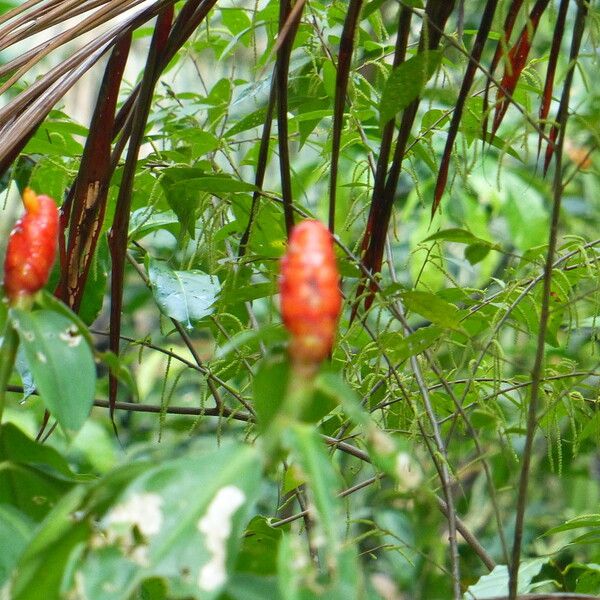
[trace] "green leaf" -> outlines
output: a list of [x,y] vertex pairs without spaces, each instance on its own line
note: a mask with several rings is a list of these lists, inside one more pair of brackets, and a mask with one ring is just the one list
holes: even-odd
[[477,243],[469,245],[465,248],[464,255],[471,265],[477,264],[486,258],[490,251],[490,246]]
[[41,444],[33,440],[12,423],[6,423],[0,427],[0,462],[20,464],[38,468],[48,475],[61,480],[71,482],[76,481],[76,476],[71,469],[66,459],[55,449],[50,446]]
[[246,528],[243,541],[238,556],[235,571],[263,576],[276,574],[278,545],[283,534],[283,529],[271,527],[268,519],[262,516],[256,516],[250,522]]
[[11,588],[11,600],[37,600],[42,589],[46,598],[59,598],[64,596],[61,592],[63,578],[71,555],[77,546],[83,543],[90,533],[90,524],[73,518],[84,497],[86,489],[84,486],[76,486],[60,500],[42,523],[18,560],[16,575]]
[[580,564],[576,564],[572,567],[578,570],[584,569],[583,573],[577,577],[577,583],[575,591],[579,593],[598,594],[600,591],[600,565],[594,563]]
[[[497,565],[492,572],[487,575],[482,576],[475,585],[470,586],[467,591],[463,596],[464,600],[484,600],[489,598],[502,597],[508,596],[508,568],[504,565]],[[522,594],[526,593],[530,590],[531,582],[538,574],[548,559],[534,559],[532,560],[522,561],[519,567],[517,593]]]
[[234,573],[226,589],[227,595],[223,600],[280,600],[277,584],[275,577],[259,577],[244,573]]
[[175,138],[178,143],[188,146],[192,154],[196,158],[214,151],[219,147],[219,139],[213,134],[196,127],[192,127],[181,131],[176,131]]
[[589,514],[577,517],[576,517],[567,521],[563,524],[550,529],[544,534],[546,536],[567,531],[583,528],[592,527],[600,528],[600,514]]
[[434,294],[427,292],[414,290],[402,293],[402,298],[407,309],[417,313],[433,323],[445,328],[454,329],[460,329],[459,311],[454,305],[447,302]]
[[78,327],[69,319],[63,315],[49,310],[41,310],[30,312],[15,309],[11,309],[11,317],[13,325],[18,332],[33,379],[47,408],[65,430],[78,430],[87,418],[93,404],[96,379],[96,371],[92,351]]
[[357,425],[366,427],[370,425],[371,420],[368,414],[362,408],[358,397],[356,393],[341,376],[339,372],[325,371],[319,373],[315,383],[316,388],[322,393],[330,396],[335,399],[336,403],[343,407],[344,411]]
[[79,565],[74,585],[87,597],[97,600],[126,600],[143,580],[149,577],[162,577],[168,579],[171,597],[187,597],[211,600],[219,595],[235,562],[241,534],[255,503],[261,480],[261,464],[255,449],[244,445],[228,444],[212,452],[198,447],[182,457],[165,461],[145,471],[130,484],[105,513],[98,524],[104,541],[91,548]]
[[256,186],[234,178],[230,176],[222,175],[207,176],[194,178],[176,182],[172,187],[174,191],[183,188],[210,193],[217,195],[225,193],[229,193],[252,192],[256,190]]
[[382,346],[393,363],[401,362],[424,351],[440,339],[443,333],[441,328],[434,325],[421,328],[406,336],[399,332],[391,332],[383,334],[378,338],[375,351],[379,352],[378,348]]
[[175,234],[177,228],[178,218],[174,211],[170,210],[160,212],[156,212],[152,207],[148,206],[134,211],[131,215],[129,226],[129,238],[138,239],[156,230],[168,230]]
[[264,326],[259,329],[253,329],[243,330],[239,333],[233,336],[225,343],[216,350],[216,357],[220,359],[226,358],[234,351],[252,352],[259,349],[259,343],[262,342],[272,347],[283,342],[289,337],[282,325],[278,325]]
[[426,242],[440,240],[460,243],[471,244],[475,243],[488,244],[488,242],[477,237],[469,231],[458,228],[450,228],[445,230],[439,231],[423,240],[424,244]]
[[224,137],[231,137],[243,132],[263,125],[265,121],[267,112],[266,108],[262,108],[245,116],[232,126],[224,135]]
[[196,211],[199,205],[200,199],[200,195],[184,187],[175,189],[175,185],[180,182],[196,177],[202,177],[207,174],[202,168],[178,167],[171,167],[164,170],[163,175],[160,181],[162,187],[169,206],[176,215],[183,231],[187,231],[193,240],[195,232]]
[[223,23],[234,36],[251,26],[251,21],[248,15],[248,11],[246,9],[236,8],[221,8],[221,16]]
[[0,585],[4,584],[17,562],[19,557],[25,548],[34,530],[34,523],[22,512],[10,505],[2,504],[0,507]]
[[148,260],[148,272],[153,294],[159,308],[166,315],[180,322],[185,323],[188,328],[192,328],[192,322],[200,320],[213,312],[213,307],[220,290],[220,286],[217,279],[199,270],[177,271],[170,268],[166,262],[150,258]]
[[276,283],[267,282],[263,283],[257,283],[246,285],[242,285],[232,286],[221,293],[220,302],[225,306],[246,302],[250,302],[257,299],[272,296],[277,293]]
[[268,428],[283,405],[288,386],[289,372],[289,363],[283,353],[275,356],[270,356],[261,361],[253,379],[253,394],[259,429],[263,432]]
[[381,126],[386,123],[418,97],[427,82],[437,70],[441,62],[443,53],[437,50],[423,51],[401,64],[392,71],[384,87],[379,108]]

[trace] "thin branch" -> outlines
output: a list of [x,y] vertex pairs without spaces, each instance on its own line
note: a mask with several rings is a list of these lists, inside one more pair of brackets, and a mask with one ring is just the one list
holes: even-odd
[[[465,541],[479,557],[490,572],[495,568],[496,563],[462,521],[457,518],[457,529]],[[384,473],[377,475],[357,484],[338,493],[337,497],[344,498],[375,483],[385,477]],[[270,524],[271,527],[280,527],[304,517],[307,511],[303,511]],[[448,511],[446,503],[440,498],[436,496],[436,502],[441,512],[448,517]]]
[[570,64],[564,84],[557,121],[559,129],[557,143],[555,147],[556,164],[553,185],[553,204],[546,259],[544,270],[541,313],[535,358],[532,374],[531,396],[528,410],[525,443],[523,454],[516,509],[515,528],[511,562],[509,568],[509,599],[513,600],[517,597],[518,578],[529,477],[533,446],[537,425],[537,412],[545,352],[545,341],[550,311],[550,301],[554,256],[556,250],[563,188],[562,181],[562,160],[568,113],[570,94],[572,84],[587,13],[587,6],[582,2],[578,6],[574,27],[570,56]]

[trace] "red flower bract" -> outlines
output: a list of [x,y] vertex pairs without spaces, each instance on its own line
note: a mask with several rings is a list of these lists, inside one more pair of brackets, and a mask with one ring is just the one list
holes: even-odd
[[281,298],[281,310],[284,323],[292,337],[289,351],[293,362],[317,364],[326,358],[331,350],[335,334],[337,320],[341,307],[341,294],[339,288],[339,277],[333,249],[333,238],[325,226],[318,221],[308,220],[298,224],[292,231],[287,251],[281,262],[280,290]]
[[32,295],[44,286],[48,279],[56,255],[58,224],[58,210],[54,201],[49,197],[43,195],[39,196],[27,187],[23,193],[23,202],[25,206],[26,212],[16,223],[11,233],[8,243],[4,265],[4,285],[6,294],[10,302],[14,303],[18,298]]

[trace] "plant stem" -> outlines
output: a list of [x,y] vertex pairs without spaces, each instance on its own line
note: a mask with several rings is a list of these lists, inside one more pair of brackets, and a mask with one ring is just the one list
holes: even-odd
[[537,414],[541,384],[543,376],[545,341],[550,311],[550,302],[554,257],[556,250],[563,189],[562,178],[562,158],[566,129],[569,113],[568,109],[571,87],[587,14],[587,7],[582,3],[578,7],[573,33],[570,56],[570,66],[565,81],[557,118],[558,135],[555,146],[555,172],[553,184],[553,201],[547,253],[544,270],[541,312],[535,359],[532,371],[531,395],[527,416],[526,433],[518,491],[515,520],[515,527],[511,560],[509,567],[509,600],[517,600],[518,578],[527,503],[527,495],[534,439],[537,427]]
[[318,365],[296,363],[292,361],[290,368],[288,383],[284,398],[277,414],[263,435],[263,448],[267,462],[274,462],[281,447],[284,434],[290,425],[299,419],[313,392],[314,378],[318,369]]

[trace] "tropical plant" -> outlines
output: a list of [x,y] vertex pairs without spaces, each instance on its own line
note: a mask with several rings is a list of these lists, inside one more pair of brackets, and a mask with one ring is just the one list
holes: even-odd
[[[598,271],[600,88],[595,76],[600,12],[592,0],[5,0],[0,2],[0,170],[4,204],[0,229],[9,233],[18,195],[54,197],[60,207],[57,260],[45,289],[21,286],[34,256],[49,258],[53,235],[28,236],[31,250],[8,248],[0,357],[0,596],[10,598],[172,599],[444,598],[596,598],[600,593],[599,432],[596,324],[600,310]],[[83,81],[94,99],[71,111],[64,98]],[[332,252],[336,255],[344,300],[340,311]],[[282,307],[277,299],[281,263]]]

